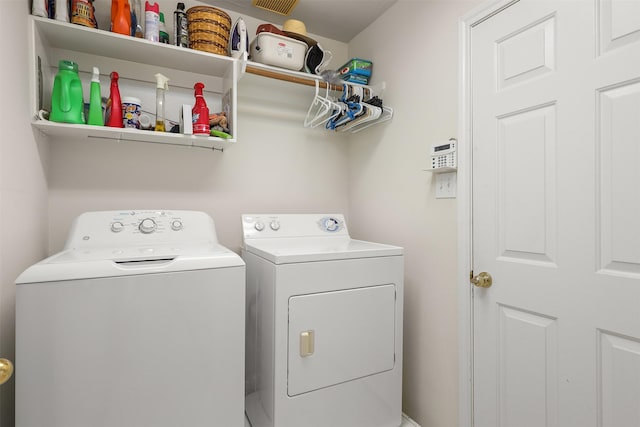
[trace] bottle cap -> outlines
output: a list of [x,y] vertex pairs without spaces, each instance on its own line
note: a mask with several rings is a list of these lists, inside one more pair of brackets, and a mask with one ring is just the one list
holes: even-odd
[[60,70],[66,70],[78,72],[78,64],[75,62],[67,60],[60,60],[58,64],[59,71]]
[[155,3],[149,3],[151,2],[147,1],[145,3],[145,11],[150,11],[152,12],[159,13],[160,9],[158,3],[154,2]]
[[165,23],[164,13],[162,12],[160,12],[160,22]]
[[93,66],[92,80],[90,81],[95,82],[100,82],[99,75],[99,71],[98,67]]
[[168,82],[170,79],[162,74],[158,72],[155,76],[157,84],[157,86],[156,87],[161,89],[168,90]]
[[182,10],[186,9],[185,8],[185,4],[182,2],[178,2],[177,5],[177,9]]

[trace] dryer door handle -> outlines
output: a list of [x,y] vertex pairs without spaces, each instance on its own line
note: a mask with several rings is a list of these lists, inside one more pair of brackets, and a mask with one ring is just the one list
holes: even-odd
[[307,330],[309,331],[304,331],[300,333],[300,357],[306,357],[311,356],[314,352],[314,330]]

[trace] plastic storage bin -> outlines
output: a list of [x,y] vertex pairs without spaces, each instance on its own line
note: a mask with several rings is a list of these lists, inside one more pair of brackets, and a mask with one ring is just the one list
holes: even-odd
[[251,60],[264,64],[275,66],[292,70],[300,70],[303,68],[307,47],[306,43],[292,38],[268,32],[260,32],[252,42],[250,46],[250,50]]

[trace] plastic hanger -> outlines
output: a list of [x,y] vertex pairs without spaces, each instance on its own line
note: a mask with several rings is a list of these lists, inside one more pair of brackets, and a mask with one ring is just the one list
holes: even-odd
[[341,114],[332,119],[328,121],[326,126],[328,129],[335,130],[339,127],[344,125],[364,113],[364,108],[362,104],[358,102],[346,102],[344,104],[346,108],[344,108]]
[[393,110],[391,107],[383,106],[381,109],[381,116],[377,120],[364,123],[360,123],[351,128],[350,130],[352,133],[356,133],[367,128],[380,123],[390,120],[393,116]]
[[316,127],[336,117],[341,111],[341,107],[329,98],[329,85],[327,85],[326,96],[321,96],[319,92],[319,83],[316,79],[315,85],[316,89],[315,94],[304,121],[304,127]]
[[346,131],[351,130],[368,122],[371,122],[377,120],[381,117],[382,113],[382,108],[365,102],[360,103],[364,109],[364,113],[358,117],[347,123],[339,130],[345,132]]
[[353,86],[344,84],[343,95],[341,99],[347,106],[346,112],[342,115],[334,120],[332,124],[332,129],[335,129],[355,120],[366,113],[366,108],[361,102],[364,92],[362,86]]

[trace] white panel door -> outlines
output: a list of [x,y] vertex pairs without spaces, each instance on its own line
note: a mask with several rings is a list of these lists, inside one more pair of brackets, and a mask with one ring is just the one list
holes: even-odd
[[490,288],[474,288],[473,297],[473,418],[476,427],[625,427],[640,426],[640,202],[640,0],[575,0],[553,1],[521,0],[471,27],[473,273],[487,271],[494,277]]

